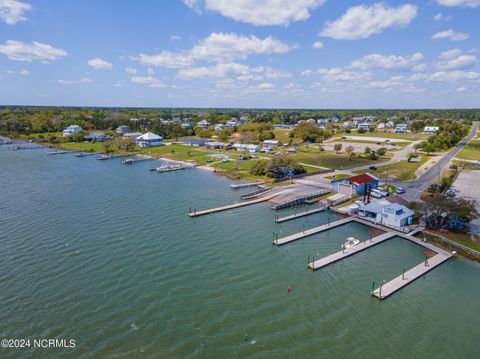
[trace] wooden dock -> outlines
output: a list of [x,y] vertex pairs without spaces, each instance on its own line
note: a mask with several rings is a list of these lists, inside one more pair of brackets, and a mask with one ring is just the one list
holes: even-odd
[[379,236],[373,238],[369,240],[366,240],[353,247],[346,249],[325,257],[318,260],[314,260],[313,262],[309,263],[308,267],[314,270],[317,270],[324,267],[350,256],[388,240],[398,235],[394,233],[386,233]]
[[340,220],[317,227],[295,234],[282,238],[274,240],[273,243],[278,246],[284,245],[292,242],[312,235],[317,234],[330,229],[352,222],[355,219],[352,217],[348,217]]
[[316,208],[310,209],[308,209],[305,211],[282,217],[279,218],[277,214],[275,221],[277,223],[281,223],[299,218],[307,216],[327,210],[327,206],[328,205],[324,204],[321,206]]
[[383,284],[372,292],[372,296],[374,296],[381,300],[382,300],[424,275],[431,270],[438,266],[452,257],[451,254],[446,255],[439,253],[424,262],[414,267],[403,274],[384,284]]
[[264,182],[255,182],[253,183],[248,183],[232,184],[229,186],[233,189],[239,189],[251,187],[255,187],[259,186],[264,185]]
[[194,210],[189,212],[189,216],[192,217],[197,217],[215,213],[246,206],[253,205],[258,203],[265,202],[277,196],[279,194],[277,193],[273,194],[271,194],[254,200],[241,202],[233,204],[215,208],[199,211]]

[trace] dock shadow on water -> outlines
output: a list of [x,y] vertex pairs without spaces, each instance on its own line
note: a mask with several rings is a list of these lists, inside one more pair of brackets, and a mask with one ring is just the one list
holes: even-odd
[[[238,201],[241,192],[231,190],[228,179],[198,169],[160,174],[150,172],[148,162],[125,166],[118,160],[98,161],[92,156],[77,158],[72,155],[47,156],[45,151],[8,151],[0,145],[0,247],[0,301],[0,332],[4,338],[60,337],[77,339],[77,347],[72,351],[48,351],[49,358],[61,357],[66,353],[74,357],[180,357],[199,358],[250,357],[267,358],[320,357],[337,358],[356,357],[390,357],[394,346],[397,357],[476,357],[479,343],[471,335],[477,331],[480,266],[461,259],[451,260],[383,302],[371,297],[372,281],[389,280],[424,259],[423,249],[403,239],[395,238],[313,273],[307,269],[307,256],[318,253],[322,256],[337,252],[348,236],[367,241],[371,233],[365,226],[353,223],[279,247],[272,246],[272,233],[292,234],[327,223],[327,212],[276,225],[271,206],[267,203],[194,219],[188,217],[188,207],[209,208]],[[17,358],[19,352],[0,350],[2,358]],[[379,345],[376,338],[388,338],[388,345]],[[29,350],[24,355],[34,357],[39,353]]]

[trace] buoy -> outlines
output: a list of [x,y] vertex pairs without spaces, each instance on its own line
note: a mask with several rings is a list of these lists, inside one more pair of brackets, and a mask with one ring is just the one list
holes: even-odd
[[291,288],[289,285],[287,290],[289,294],[290,293],[292,289]]

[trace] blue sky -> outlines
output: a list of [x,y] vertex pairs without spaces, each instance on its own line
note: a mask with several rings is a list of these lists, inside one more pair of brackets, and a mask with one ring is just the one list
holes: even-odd
[[0,0],[0,104],[25,105],[187,107],[328,108],[461,108],[478,107],[480,96],[480,27],[480,0],[385,1],[283,0],[201,0],[137,1],[93,0],[75,1],[53,0]]

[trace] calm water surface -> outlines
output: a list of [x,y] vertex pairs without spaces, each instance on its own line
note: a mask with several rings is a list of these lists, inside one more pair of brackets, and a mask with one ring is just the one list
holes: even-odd
[[398,237],[315,273],[306,269],[308,255],[322,256],[338,251],[347,236],[369,239],[369,230],[360,224],[351,224],[278,248],[271,245],[272,233],[291,234],[335,219],[334,214],[322,213],[280,225],[274,223],[274,213],[266,203],[191,220],[187,215],[189,206],[202,209],[238,201],[241,192],[229,189],[230,181],[201,170],[191,170],[161,174],[149,172],[150,162],[125,167],[119,160],[97,161],[92,157],[76,158],[71,155],[49,156],[42,150],[12,152],[0,147],[0,338],[60,338],[76,340],[76,349],[22,350],[0,348],[0,357],[61,357],[238,358],[242,357],[265,358],[480,358],[480,337],[478,333],[480,294],[480,265],[458,258],[449,261],[383,302],[369,296],[373,281],[389,280],[423,260],[423,249]]

